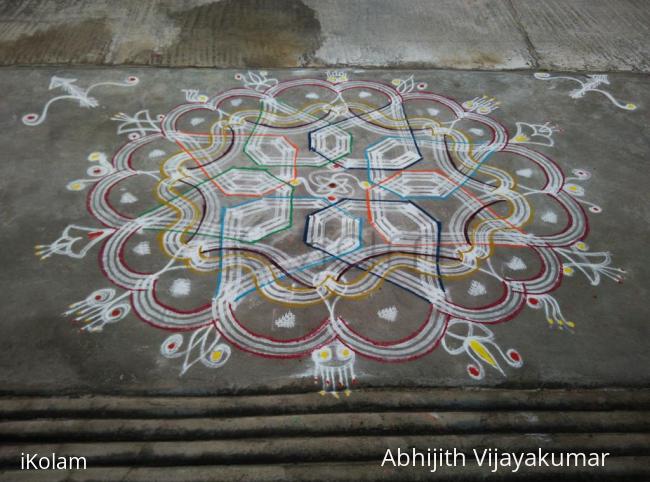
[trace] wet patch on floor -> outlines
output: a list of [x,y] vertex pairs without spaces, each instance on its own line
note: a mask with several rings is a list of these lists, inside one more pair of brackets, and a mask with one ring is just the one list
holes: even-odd
[[26,33],[13,40],[0,42],[0,63],[5,65],[16,64],[41,63],[69,63],[73,61],[77,63],[101,63],[110,49],[112,41],[112,35],[111,30],[104,19],[89,19],[73,24],[66,23],[33,33]]
[[299,0],[225,0],[169,14],[181,30],[176,42],[160,55],[158,60],[163,64],[186,63],[188,58],[197,65],[220,65],[238,67],[264,66],[269,67],[291,67],[307,65],[321,44],[321,27],[314,11]]

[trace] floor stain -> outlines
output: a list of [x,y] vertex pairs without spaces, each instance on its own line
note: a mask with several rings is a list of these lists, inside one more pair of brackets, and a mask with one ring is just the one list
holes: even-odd
[[5,65],[35,63],[101,63],[110,48],[112,37],[111,29],[107,25],[104,19],[91,19],[72,24],[68,23],[54,26],[44,30],[22,35],[14,40],[0,42],[0,63]]
[[459,68],[478,69],[493,69],[498,68],[506,62],[502,57],[494,54],[480,51],[476,51],[469,55],[459,56],[453,56],[449,58],[440,59],[441,65]]
[[321,27],[314,11],[299,0],[225,0],[169,14],[181,29],[176,42],[158,56],[155,63],[170,64],[183,60],[193,59],[195,65],[215,65],[237,67],[294,67],[307,65],[321,44]]

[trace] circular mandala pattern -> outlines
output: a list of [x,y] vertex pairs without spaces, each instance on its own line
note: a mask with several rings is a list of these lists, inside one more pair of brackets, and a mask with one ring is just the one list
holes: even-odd
[[[524,358],[514,349],[500,350],[487,326],[512,319],[525,306],[544,310],[550,323],[572,328],[549,293],[578,268],[597,282],[600,274],[617,278],[608,258],[587,274],[587,219],[582,204],[599,213],[601,208],[584,200],[588,171],[576,168],[568,178],[552,159],[523,145],[533,135],[549,140],[555,129],[527,124],[530,133],[511,136],[506,128],[488,115],[499,103],[484,96],[460,103],[427,90],[427,83],[396,79],[391,83],[349,80],[344,72],[330,73],[327,80],[297,79],[280,82],[264,73],[235,76],[245,84],[212,97],[187,90],[187,102],[152,120],[146,112],[150,130],[123,129],[130,140],[110,160],[93,152],[87,179],[72,182],[67,188],[78,191],[93,183],[87,199],[90,212],[105,228],[87,234],[102,245],[100,262],[107,279],[124,291],[138,317],[156,327],[175,332],[162,344],[161,353],[166,357],[188,356],[186,350],[201,345],[200,361],[207,366],[221,366],[230,354],[230,346],[264,357],[312,357],[324,386],[345,385],[355,377],[352,366],[355,355],[382,361],[403,361],[421,357],[442,344],[450,354],[467,353],[473,361],[466,368],[471,378],[483,378],[483,365],[521,367]],[[127,311],[124,301],[104,312],[112,320]],[[95,304],[106,303],[107,292],[98,290]],[[194,331],[189,343],[180,334]]]

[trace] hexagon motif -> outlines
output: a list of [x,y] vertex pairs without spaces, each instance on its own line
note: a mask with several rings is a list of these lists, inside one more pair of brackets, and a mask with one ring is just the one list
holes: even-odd
[[242,196],[262,196],[274,191],[284,185],[282,181],[263,170],[244,168],[232,168],[217,176],[214,180],[226,195],[233,196],[237,195]]
[[337,205],[335,205],[313,214],[308,217],[306,235],[306,243],[327,253],[337,256],[342,256],[351,252],[357,249],[361,246],[360,236],[361,230],[361,220],[350,215],[343,210]]
[[445,198],[455,190],[458,186],[445,176],[440,173],[433,171],[406,171],[390,177],[380,183],[378,185],[404,198]]
[[246,242],[255,242],[291,225],[291,214],[292,206],[290,198],[265,198],[246,203],[227,209],[223,221],[223,232],[225,238]]
[[298,152],[298,148],[286,138],[282,136],[264,135],[253,136],[249,139],[244,147],[244,152],[257,164],[265,166],[281,166],[294,165],[296,161]]
[[422,159],[413,140],[405,138],[388,137],[370,146],[366,150],[366,155],[369,169],[382,169],[389,170],[404,169]]
[[370,205],[370,210],[372,217],[372,224],[387,243],[420,247],[434,247],[438,245],[439,223],[414,204],[409,202],[393,201],[381,201],[373,200]]
[[336,126],[330,125],[310,133],[310,148],[328,160],[333,161],[337,160],[351,153],[352,138],[351,134]]

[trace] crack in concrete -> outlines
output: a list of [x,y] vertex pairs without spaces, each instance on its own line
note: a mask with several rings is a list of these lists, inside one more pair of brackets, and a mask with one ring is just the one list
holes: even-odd
[[526,45],[527,50],[531,58],[534,69],[540,69],[540,56],[535,47],[528,33],[523,24],[520,16],[512,0],[506,0],[506,4],[512,16],[515,26],[522,36],[524,41]]

